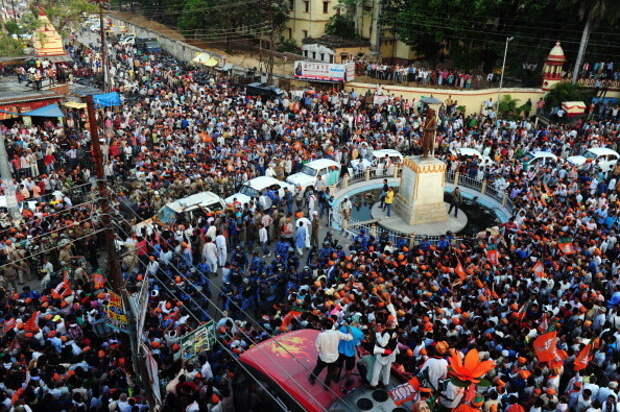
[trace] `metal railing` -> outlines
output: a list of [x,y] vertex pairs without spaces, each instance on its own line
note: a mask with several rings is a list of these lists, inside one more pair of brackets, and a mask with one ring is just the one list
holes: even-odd
[[[377,238],[386,238],[396,245],[401,246],[408,246],[424,240],[435,243],[442,237],[438,236],[401,234],[384,228],[374,219],[363,221],[350,217],[346,223],[346,229],[343,229],[343,218],[339,210],[334,210],[331,219],[331,225],[344,231],[347,236],[354,238],[364,233]],[[485,179],[480,180],[460,173],[456,171],[447,171],[445,175],[445,182],[470,189],[483,195],[489,196],[512,214],[514,206],[507,193],[496,188]],[[338,188],[342,190],[356,183],[387,178],[396,178],[400,176],[401,167],[396,167],[389,171],[370,168],[363,170],[354,170],[352,176],[346,175],[339,181]]]

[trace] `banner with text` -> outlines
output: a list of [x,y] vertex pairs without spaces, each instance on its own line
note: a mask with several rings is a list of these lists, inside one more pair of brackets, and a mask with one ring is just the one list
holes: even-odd
[[354,63],[340,64],[333,64],[320,62],[300,61],[296,61],[294,65],[294,77],[299,79],[310,80],[318,80],[332,82],[342,82],[346,83],[355,79],[355,67]]

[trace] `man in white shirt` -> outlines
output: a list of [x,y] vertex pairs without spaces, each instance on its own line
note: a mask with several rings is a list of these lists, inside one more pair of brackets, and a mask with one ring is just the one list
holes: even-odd
[[315,344],[318,355],[317,365],[312,372],[309,378],[310,383],[314,384],[317,378],[325,367],[328,367],[327,375],[325,380],[324,389],[328,390],[335,375],[337,368],[337,361],[339,356],[338,345],[341,340],[348,341],[353,339],[353,335],[343,333],[333,328],[331,320],[325,319],[323,323],[323,331],[317,337]]

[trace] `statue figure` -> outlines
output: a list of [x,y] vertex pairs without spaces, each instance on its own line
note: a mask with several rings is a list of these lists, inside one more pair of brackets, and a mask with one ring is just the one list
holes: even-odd
[[436,125],[436,120],[435,111],[429,107],[428,107],[425,114],[426,120],[424,124],[424,128],[422,140],[422,157],[427,158],[432,156],[434,145],[435,134],[437,126]]

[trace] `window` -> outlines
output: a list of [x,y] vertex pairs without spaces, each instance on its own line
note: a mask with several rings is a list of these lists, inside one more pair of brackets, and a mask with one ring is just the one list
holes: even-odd
[[307,14],[309,11],[309,2],[310,1],[306,0],[304,2],[304,10]]
[[328,13],[329,6],[329,2],[328,1],[324,1],[323,4],[323,13],[326,14]]
[[334,55],[330,55],[329,58],[329,63],[334,63]]
[[320,60],[323,61],[324,61],[324,53],[320,53]]
[[316,59],[316,52],[313,51],[312,54],[312,59]]
[[289,7],[291,11],[293,11],[295,6],[295,0],[289,0],[289,6],[291,7]]
[[288,38],[291,39],[292,39],[292,28],[288,28]]
[[302,30],[303,36],[303,38],[307,38],[308,36],[308,31],[306,30]]
[[305,58],[306,57],[307,59],[308,55],[308,51],[307,50],[303,50],[303,54]]

